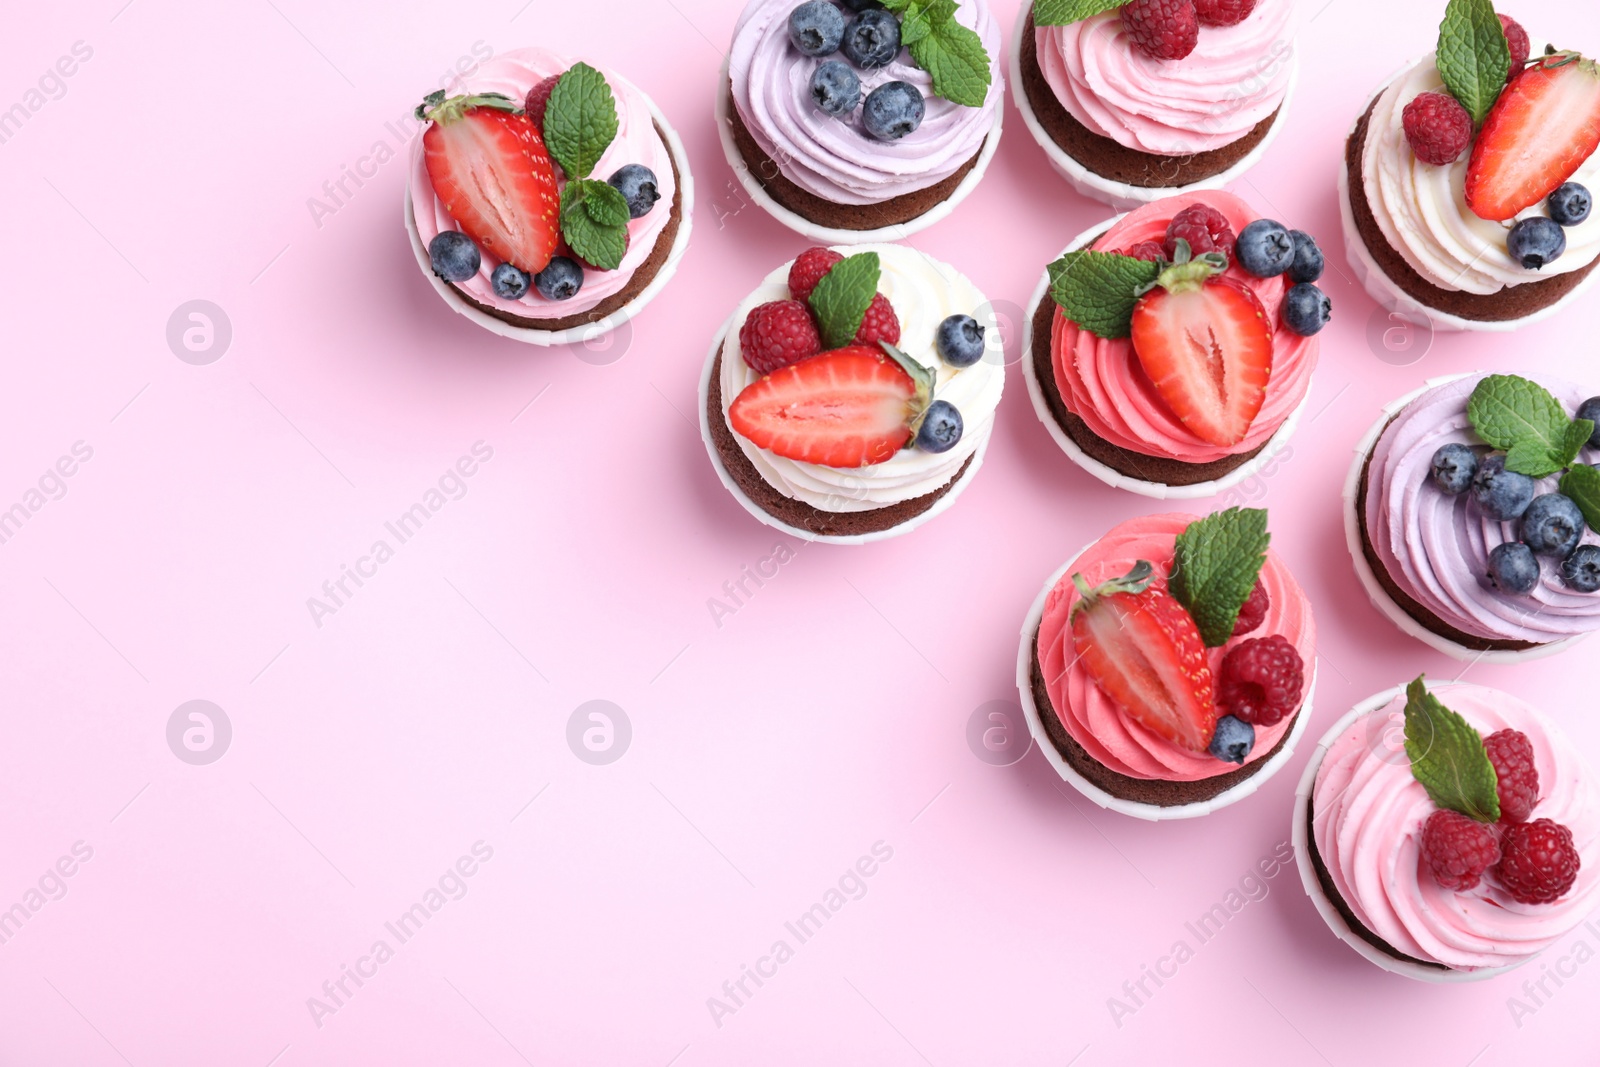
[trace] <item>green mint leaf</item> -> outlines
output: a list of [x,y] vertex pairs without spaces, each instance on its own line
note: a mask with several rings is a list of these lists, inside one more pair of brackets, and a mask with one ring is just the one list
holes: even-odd
[[1232,508],[1196,521],[1177,537],[1169,590],[1189,611],[1207,647],[1221,647],[1231,638],[1239,613],[1259,578],[1269,541],[1266,510]]
[[1462,104],[1472,116],[1475,123],[1482,123],[1506,84],[1510,73],[1511,57],[1508,42],[1491,0],[1449,0],[1440,30],[1436,63],[1445,86]]
[[1573,500],[1578,506],[1591,530],[1600,532],[1600,470],[1585,464],[1577,464],[1569,468],[1559,483],[1559,491]]
[[618,119],[615,101],[611,89],[600,72],[585,63],[579,62],[562,74],[548,100],[543,132],[546,146],[569,179],[587,179],[594,167],[618,132]]
[[883,6],[892,12],[898,13],[904,11],[912,6],[917,0],[883,0]]
[[1585,419],[1574,419],[1567,427],[1566,436],[1559,454],[1562,459],[1561,466],[1565,467],[1574,462],[1593,435],[1595,422]]
[[1048,266],[1051,296],[1069,320],[1096,336],[1108,339],[1129,337],[1131,317],[1141,289],[1155,282],[1162,269],[1160,265],[1113,253],[1082,250],[1066,254]]
[[937,17],[948,0],[933,0],[928,9],[929,31],[907,46],[911,59],[931,76],[933,93],[961,106],[978,107],[985,102],[991,82],[990,59],[978,34],[953,19],[954,4],[949,4],[949,13],[942,18]]
[[[1557,399],[1541,386],[1527,379],[1511,375],[1489,375],[1478,383],[1469,399],[1468,417],[1479,436],[1489,444],[1536,466],[1541,466],[1565,451],[1571,421]],[[1508,457],[1508,468],[1532,476],[1530,471],[1511,466]],[[1547,473],[1560,468],[1558,464]]]
[[1036,26],[1068,25],[1086,19],[1102,12],[1121,7],[1127,0],[1035,0],[1033,7],[1033,18]]
[[1407,702],[1404,712],[1405,747],[1414,777],[1422,784],[1437,807],[1454,811],[1486,823],[1496,823],[1500,816],[1496,774],[1479,733],[1459,715],[1446,707],[1426,689],[1422,675],[1407,686]]
[[810,306],[816,314],[825,348],[831,350],[849,345],[859,330],[867,310],[877,291],[881,273],[879,255],[873,251],[850,256],[833,266],[816,285],[809,299]]
[[1560,470],[1565,464],[1545,443],[1530,438],[1519,441],[1506,451],[1506,466],[1508,470],[1534,478],[1543,478]]
[[902,44],[908,48],[930,34],[939,12],[948,11],[951,15],[957,7],[953,0],[914,0],[903,14],[900,31]]
[[[570,248],[579,258],[601,270],[614,270],[619,266],[627,248],[627,205],[618,191],[606,183],[590,179],[569,181],[561,193],[560,218],[562,234]],[[617,218],[616,202],[622,204],[620,221],[612,223],[604,220]]]

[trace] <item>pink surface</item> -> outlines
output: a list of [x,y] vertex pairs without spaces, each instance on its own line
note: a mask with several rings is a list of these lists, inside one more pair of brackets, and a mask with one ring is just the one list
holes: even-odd
[[[719,486],[693,422],[697,376],[719,323],[763,274],[804,244],[741,198],[710,124],[718,69],[738,7],[727,3],[251,4],[111,0],[17,8],[0,43],[5,107],[37,105],[0,145],[8,218],[6,388],[0,395],[0,502],[38,505],[0,547],[6,742],[0,753],[0,903],[41,905],[0,946],[0,1061],[18,1064],[818,1064],[1116,1064],[1136,1061],[1523,1064],[1591,1049],[1600,929],[1584,927],[1523,972],[1463,989],[1418,985],[1379,972],[1329,934],[1284,863],[1295,782],[1312,746],[1249,801],[1198,822],[1145,824],[1092,808],[1032,753],[1006,767],[973,756],[968,721],[1016,706],[1012,679],[1020,621],[1047,574],[1118,520],[1171,508],[1103,487],[1060,455],[1013,376],[984,468],[957,507],[908,538],[859,549],[795,545],[754,522]],[[678,279],[630,328],[589,350],[534,350],[475,329],[444,306],[416,270],[401,227],[406,115],[480,40],[498,52],[535,42],[597,59],[650,92],[686,140],[699,191],[694,241]],[[1391,70],[1431,46],[1439,5],[1307,4],[1301,91],[1282,137],[1237,192],[1329,245],[1335,312],[1305,420],[1289,451],[1228,499],[1272,507],[1276,548],[1313,601],[1322,642],[1313,738],[1356,701],[1423,671],[1450,678],[1463,668],[1401,635],[1364,601],[1341,542],[1339,488],[1354,445],[1384,403],[1437,373],[1508,367],[1585,381],[1600,311],[1593,301],[1513,337],[1408,335],[1363,296],[1340,251],[1334,184],[1341,132]],[[912,241],[1017,310],[1064,242],[1107,214],[1056,180],[1008,101],[1007,131],[990,174],[958,212]],[[1593,761],[1600,739],[1581,650],[1546,662],[1464,670],[1549,712]],[[168,720],[188,700],[213,701],[232,724],[223,758],[192,766],[169,749]],[[625,709],[632,743],[615,763],[586,764],[568,744],[568,718],[594,699]],[[232,344],[208,366],[174,358],[168,317],[196,298],[226,309]],[[306,1003],[347,965],[371,973],[318,1028]],[[317,625],[306,603],[347,565],[371,575]],[[1594,27],[1583,4],[1552,2],[1517,11],[1532,28]],[[770,973],[718,1027],[707,1004],[748,965]],[[385,928],[442,884],[438,909],[403,943]],[[839,906],[803,943],[785,928],[817,904]],[[403,540],[387,528],[417,503],[430,515]],[[1218,1012],[1238,1013],[1245,1052],[1219,1037]]]

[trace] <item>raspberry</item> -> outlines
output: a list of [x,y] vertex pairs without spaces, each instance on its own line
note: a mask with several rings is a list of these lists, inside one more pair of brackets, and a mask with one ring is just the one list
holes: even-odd
[[1302,659],[1294,646],[1281,635],[1248,639],[1231,649],[1223,659],[1217,691],[1217,705],[1221,710],[1257,727],[1273,726],[1299,708],[1304,683]]
[[841,254],[824,247],[814,247],[802,253],[791,266],[788,281],[792,299],[806,301],[822,277],[836,264],[844,258]]
[[1539,799],[1539,781],[1531,742],[1526,735],[1518,731],[1507,729],[1489,735],[1484,740],[1484,745],[1498,778],[1497,788],[1502,823],[1522,823],[1528,820]]
[[854,338],[854,343],[868,345],[877,350],[880,341],[896,344],[900,341],[900,324],[892,307],[886,297],[880,293],[875,294],[864,316],[863,321]]
[[1515,77],[1526,64],[1530,56],[1531,47],[1528,35],[1522,26],[1508,16],[1501,13],[1498,17],[1505,33],[1511,54],[1511,76]]
[[1256,0],[1194,0],[1199,21],[1202,25],[1221,27],[1237,25],[1252,13],[1256,5]]
[[1264,621],[1270,607],[1270,600],[1263,583],[1258,580],[1240,611],[1232,636],[1238,637],[1256,630]]
[[1455,891],[1470,890],[1478,885],[1483,874],[1500,859],[1500,846],[1488,825],[1456,812],[1442,809],[1433,811],[1424,824],[1420,844],[1421,861],[1439,885],[1446,889]]
[[1121,24],[1137,47],[1152,58],[1164,60],[1182,59],[1191,53],[1197,44],[1199,25],[1194,0],[1132,0],[1121,8]]
[[1165,257],[1165,251],[1161,243],[1154,241],[1144,241],[1120,252],[1121,255],[1127,256],[1149,262],[1162,262]]
[[1236,236],[1228,220],[1218,210],[1203,203],[1197,203],[1178,213],[1169,224],[1165,238],[1164,249],[1168,259],[1175,258],[1177,240],[1181,238],[1188,241],[1192,256],[1196,257],[1206,252],[1221,251],[1232,260]]
[[1493,871],[1501,886],[1516,900],[1525,904],[1551,903],[1563,896],[1575,883],[1581,862],[1569,829],[1546,818],[1527,823],[1514,823],[1503,827],[1501,834],[1501,859]]
[[818,354],[821,350],[820,337],[806,305],[794,300],[770,302],[759,306],[753,310],[741,328],[739,337],[741,352],[746,363],[759,374],[768,375],[784,367]]
[[1425,163],[1442,166],[1455,162],[1468,147],[1472,136],[1472,118],[1463,105],[1448,93],[1434,91],[1420,94],[1404,107],[1402,118],[1406,139],[1418,159]]
[[536,129],[543,133],[543,123],[550,95],[562,75],[558,74],[544,79],[529,90],[525,100],[525,110]]

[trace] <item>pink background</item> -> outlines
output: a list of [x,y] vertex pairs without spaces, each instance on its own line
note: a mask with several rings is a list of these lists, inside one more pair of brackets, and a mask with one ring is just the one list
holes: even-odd
[[[1135,1013],[1115,1022],[1106,1002],[1159,957],[1287,836],[1294,785],[1318,735],[1355,701],[1421,672],[1455,677],[1462,667],[1402,636],[1365,602],[1342,544],[1339,492],[1353,446],[1384,403],[1431,376],[1486,367],[1593,376],[1594,301],[1510,338],[1445,335],[1398,356],[1368,341],[1375,311],[1343,260],[1334,185],[1344,130],[1387,74],[1431,45],[1442,5],[1343,0],[1305,5],[1300,92],[1284,135],[1237,190],[1261,209],[1323,238],[1335,310],[1308,412],[1289,457],[1239,498],[1270,504],[1277,546],[1315,601],[1322,638],[1316,715],[1297,758],[1253,799],[1201,822],[1148,825],[1098,810],[1055,778],[1037,751],[1006,768],[980,762],[964,740],[969,717],[988,700],[1012,702],[1018,624],[1046,575],[1113,522],[1163,506],[1102,487],[1062,457],[1034,416],[1014,364],[986,465],[956,508],[907,538],[865,548],[805,547],[719,628],[707,601],[786,541],[750,519],[717,483],[694,423],[695,387],[713,330],[761,276],[805,244],[739,196],[711,123],[716,72],[738,11],[730,1],[484,3],[96,0],[16,9],[0,42],[2,109],[82,40],[93,53],[0,149],[6,201],[7,387],[0,395],[0,508],[17,501],[79,440],[94,453],[0,550],[6,742],[0,753],[0,909],[21,900],[79,840],[94,853],[0,950],[0,1062],[78,1064],[1115,1064],[1166,1053],[1186,1062],[1522,1064],[1590,1048],[1600,964],[1585,964],[1518,1026],[1508,1001],[1541,967],[1467,988],[1420,985],[1379,972],[1330,935],[1287,867]],[[388,162],[318,225],[307,202],[362,159],[478,41],[497,52],[536,42],[618,69],[654,96],[686,141],[699,191],[694,238],[677,280],[611,347],[542,351],[492,337],[449,312],[418,273],[400,225],[404,163]],[[985,181],[954,215],[910,242],[967,272],[995,301],[1021,305],[1067,238],[1109,213],[1056,180],[1009,103],[1004,141]],[[305,605],[481,439],[494,458],[320,628]],[[852,865],[880,840],[894,850],[866,887],[719,1027],[706,1006]],[[493,858],[319,1028],[306,1002],[356,960],[478,840]],[[1548,708],[1588,752],[1600,751],[1585,651],[1550,662],[1465,671]],[[607,767],[582,763],[565,742],[568,716],[591,699],[613,700],[632,721],[632,747]],[[164,333],[175,307],[198,297],[226,309],[232,347],[207,367],[175,359]],[[175,707],[213,700],[232,721],[232,747],[207,767],[176,759],[164,732]],[[1530,1],[1514,12],[1530,27],[1600,50],[1590,5]],[[1545,957],[1550,964],[1600,940],[1580,932]],[[997,4],[1009,38],[1017,0]]]

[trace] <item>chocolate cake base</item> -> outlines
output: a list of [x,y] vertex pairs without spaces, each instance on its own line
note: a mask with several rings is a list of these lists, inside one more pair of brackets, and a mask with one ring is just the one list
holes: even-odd
[[1141,152],[1088,129],[1065,109],[1046,80],[1038,59],[1034,19],[1029,13],[1020,47],[1021,86],[1038,121],[1058,147],[1092,172],[1107,179],[1142,188],[1168,188],[1189,185],[1221,174],[1241,161],[1263,141],[1280,115],[1277,110],[1240,138],[1217,149],[1185,156],[1165,156]]
[[1266,444],[1248,452],[1205,463],[1188,463],[1165,457],[1150,456],[1123,448],[1100,438],[1077,416],[1069,411],[1057,385],[1051,356],[1052,328],[1056,305],[1047,292],[1034,313],[1031,354],[1035,375],[1047,405],[1058,425],[1088,456],[1128,477],[1170,486],[1188,486],[1216,480],[1239,468],[1259,454]]
[[1389,598],[1413,619],[1434,634],[1474,651],[1524,651],[1540,647],[1540,643],[1519,641],[1487,639],[1468,634],[1444,622],[1403,591],[1392,578],[1376,553],[1367,525],[1366,508],[1370,467],[1376,448],[1375,441],[1373,452],[1368,454],[1363,465],[1355,504],[1363,554],[1376,579]]
[[968,474],[976,457],[969,457],[949,482],[931,493],[880,508],[853,512],[830,512],[784,495],[764,479],[750,462],[734,435],[723,409],[720,376],[723,341],[719,341],[717,355],[712,367],[706,403],[706,416],[712,442],[725,469],[747,498],[779,521],[821,536],[855,536],[886,531],[928,511]]
[[[780,166],[756,141],[744,123],[733,98],[731,80],[724,90],[728,93],[727,118],[736,148],[751,174],[773,200],[786,209],[817,225],[846,230],[863,231],[911,222],[949,198],[976,165],[982,153],[982,148],[945,179],[934,185],[874,204],[860,205],[837,204],[803,189],[784,176]],[[823,117],[822,121],[837,121]]]
[[1303,710],[1303,705],[1289,721],[1290,725],[1270,752],[1260,758],[1229,772],[1197,781],[1169,781],[1131,777],[1109,769],[1090,755],[1065,729],[1050,698],[1038,653],[1038,632],[1036,628],[1032,644],[1031,692],[1041,721],[1053,745],[1064,761],[1089,782],[1110,795],[1133,802],[1165,807],[1175,807],[1210,800],[1257,774],[1283,747],[1293,732],[1293,725]]
[[1504,288],[1493,294],[1475,294],[1439,288],[1419,274],[1385,236],[1372,211],[1364,185],[1363,160],[1371,117],[1378,100],[1376,96],[1348,138],[1345,155],[1349,203],[1359,236],[1385,276],[1408,295],[1428,307],[1462,319],[1487,322],[1512,321],[1536,313],[1558,302],[1585,280],[1600,262],[1600,256],[1579,270]]
[[[523,316],[481,302],[453,283],[451,287],[462,300],[479,311],[517,327],[554,332],[596,322],[627,305],[647,287],[669,259],[682,219],[682,179],[677,157],[668,147],[674,178],[674,197],[670,206],[671,216],[668,223],[660,232],[649,257],[640,265],[624,288],[588,310],[559,318],[534,318]],[[660,125],[656,123],[655,128],[664,145],[671,145]],[[585,268],[586,274],[596,273],[592,268]]]

